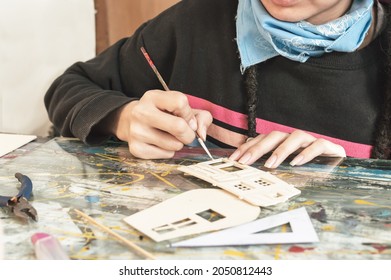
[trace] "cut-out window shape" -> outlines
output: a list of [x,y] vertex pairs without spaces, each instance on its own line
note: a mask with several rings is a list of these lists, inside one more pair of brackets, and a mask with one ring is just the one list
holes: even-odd
[[220,220],[221,219],[225,218],[225,216],[220,214],[217,212],[211,209],[206,210],[198,213],[196,214],[201,217],[210,222],[215,222]]
[[173,222],[173,225],[181,224],[191,221],[191,219],[187,218],[186,219],[178,220],[180,221]]
[[178,227],[178,228],[182,228],[192,226],[198,224],[194,221],[191,221],[191,222],[183,224],[180,224]]
[[235,172],[243,170],[243,169],[233,165],[231,166],[229,166],[221,168],[221,170],[228,172]]
[[235,185],[235,187],[242,191],[249,191],[253,189],[253,188],[243,184],[237,184],[239,185]]
[[219,161],[215,162],[212,162],[208,165],[213,166],[220,166],[221,164],[221,162]]
[[274,197],[279,198],[279,197],[283,197],[283,194],[276,192],[278,193],[275,193]]
[[160,226],[153,229],[153,231],[154,231],[160,234],[164,234],[175,230],[175,228],[173,227],[168,226],[170,225],[163,225],[165,226]]
[[182,228],[196,224],[196,222],[188,218],[186,218],[172,223],[172,224],[169,225],[167,224],[153,228],[152,230],[160,234],[165,234],[174,231],[179,228]]
[[269,186],[273,184],[273,183],[264,179],[259,179],[254,182],[262,186]]
[[253,205],[266,207],[287,201],[290,198],[300,194],[300,190],[275,176],[269,173],[258,169],[251,166],[243,165],[235,161],[230,161],[227,157],[199,163],[188,166],[180,166],[178,169],[186,173],[208,182],[229,192]]

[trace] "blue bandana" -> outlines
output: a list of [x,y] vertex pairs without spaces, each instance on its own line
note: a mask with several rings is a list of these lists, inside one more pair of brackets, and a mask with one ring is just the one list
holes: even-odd
[[259,63],[276,56],[281,55],[287,58],[304,63],[310,57],[318,57],[325,53],[334,51],[343,52],[353,52],[361,45],[371,25],[373,0],[355,0],[350,9],[345,15],[337,19],[321,25],[314,25],[306,21],[292,22],[286,22],[277,20],[270,15],[265,9],[259,0],[239,0],[237,19],[236,23],[237,31],[237,40],[243,71],[248,67]]

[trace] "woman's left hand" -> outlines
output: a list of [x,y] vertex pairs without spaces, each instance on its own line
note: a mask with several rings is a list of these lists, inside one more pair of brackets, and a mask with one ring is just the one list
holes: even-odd
[[295,130],[291,134],[278,131],[274,131],[268,134],[261,134],[241,145],[229,158],[230,160],[234,160],[240,163],[249,165],[253,163],[261,157],[269,152],[273,151],[271,155],[265,163],[265,167],[270,168],[276,168],[290,155],[298,151],[300,151],[290,163],[292,166],[305,164],[318,156],[341,157],[347,157],[343,147],[322,138],[316,138],[308,133],[300,130]]

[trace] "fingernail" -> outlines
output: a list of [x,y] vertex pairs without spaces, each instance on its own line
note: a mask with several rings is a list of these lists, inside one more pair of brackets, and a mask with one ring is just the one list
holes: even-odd
[[239,163],[243,164],[247,164],[251,158],[253,156],[249,153],[244,154],[241,158],[240,157]]
[[241,151],[237,150],[229,157],[229,160],[233,160],[233,161],[237,160],[238,156],[239,158],[240,152]]
[[277,156],[275,155],[273,155],[265,162],[264,166],[268,168],[272,168],[276,161],[277,161]]
[[296,166],[294,165],[300,164],[300,163],[304,158],[304,156],[303,155],[299,155],[295,157],[290,163],[291,166]]
[[207,134],[205,126],[201,126],[199,129],[200,133],[199,133],[203,140],[205,141],[207,136]]
[[197,129],[197,123],[195,119],[193,118],[189,121],[189,125],[193,131],[196,131]]

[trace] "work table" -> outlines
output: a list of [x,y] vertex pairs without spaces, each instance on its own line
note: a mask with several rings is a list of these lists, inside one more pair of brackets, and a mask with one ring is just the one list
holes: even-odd
[[[81,210],[117,233],[153,254],[159,260],[170,259],[261,259],[265,260],[286,259],[391,259],[391,161],[373,160],[319,158],[303,166],[292,167],[285,163],[275,170],[268,170],[263,167],[264,159],[261,159],[252,166],[269,172],[300,189],[302,194],[284,203],[261,209],[260,218],[305,206],[321,242],[304,244],[287,244],[186,248],[171,248],[168,241],[156,242],[143,235],[122,220],[128,216],[191,189],[213,187],[208,183],[178,171],[176,167],[208,160],[202,149],[186,147],[171,160],[144,160],[133,158],[129,153],[126,143],[110,142],[102,146],[88,146],[75,139],[67,138],[56,138],[43,143],[34,143],[22,153],[15,152],[13,156],[0,160],[0,195],[14,194],[18,183],[14,176],[17,171],[30,177],[33,183],[33,196],[30,202],[38,211],[38,221],[22,221],[4,209],[0,209],[0,218],[4,227],[5,247],[5,259],[35,259],[30,237],[36,232],[45,232],[56,236],[72,259],[141,259],[138,255],[101,230],[87,223],[74,213],[73,209]],[[227,157],[233,151],[213,148],[212,153],[217,157]]]

